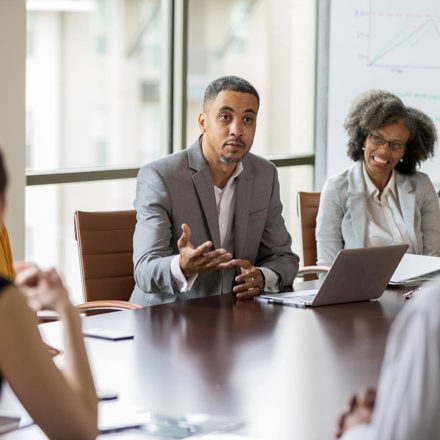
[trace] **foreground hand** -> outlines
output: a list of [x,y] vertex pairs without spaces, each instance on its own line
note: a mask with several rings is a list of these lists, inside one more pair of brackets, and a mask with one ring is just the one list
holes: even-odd
[[252,265],[248,260],[239,259],[235,259],[230,263],[241,268],[241,274],[235,277],[235,281],[239,284],[233,287],[233,291],[238,299],[252,298],[261,294],[264,290],[264,277],[261,271]]
[[359,424],[370,423],[374,407],[376,395],[376,391],[370,388],[360,389],[358,393],[350,397],[347,401],[340,416],[338,418],[337,422],[336,437],[340,438],[344,433],[348,429]]
[[212,242],[208,241],[195,248],[190,241],[191,233],[191,228],[186,224],[182,224],[182,234],[177,243],[180,255],[180,266],[185,277],[188,278],[200,272],[229,269],[232,266],[230,262],[233,256],[223,248],[212,251],[208,251],[213,246]]
[[17,274],[16,283],[27,299],[29,305],[34,311],[44,310],[42,309],[59,311],[64,306],[69,303],[68,295],[66,290],[58,273],[53,269],[46,271],[42,271],[35,266],[31,266],[23,270]]

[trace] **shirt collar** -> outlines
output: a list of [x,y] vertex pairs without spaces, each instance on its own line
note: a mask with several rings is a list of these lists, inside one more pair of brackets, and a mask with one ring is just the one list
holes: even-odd
[[242,162],[238,162],[236,167],[233,173],[227,183],[225,187],[225,188],[231,186],[235,181],[236,177],[238,177],[242,172],[244,168]]
[[244,169],[242,162],[241,160],[240,162],[238,162],[233,174],[232,174],[231,178],[235,178],[239,175],[241,174]]
[[[370,178],[366,170],[365,163],[363,161],[363,174],[368,194],[372,196],[379,196],[379,191],[374,184]],[[389,191],[395,198],[396,194],[395,172],[393,168],[391,176],[387,184],[382,192],[382,196],[386,196]]]
[[223,189],[221,189],[217,187],[214,185],[216,192],[221,193],[227,188],[231,187],[231,186],[235,181],[236,177],[237,177],[241,174],[244,169],[242,162],[240,162],[242,161],[238,162],[236,167],[233,173],[229,179],[227,183]]

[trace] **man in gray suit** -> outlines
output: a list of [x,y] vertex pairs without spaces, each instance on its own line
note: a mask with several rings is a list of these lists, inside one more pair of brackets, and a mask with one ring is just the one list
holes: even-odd
[[144,305],[151,305],[180,300],[234,292],[237,298],[251,298],[265,291],[276,292],[292,284],[298,269],[298,256],[291,251],[291,238],[284,224],[276,167],[268,161],[249,152],[254,139],[260,96],[250,83],[238,77],[228,76],[213,81],[205,90],[203,109],[198,118],[201,134],[198,140],[186,150],[173,154],[143,167],[138,174],[136,198],[134,204],[137,211],[137,223],[134,236],[134,273],[136,284],[130,301]]

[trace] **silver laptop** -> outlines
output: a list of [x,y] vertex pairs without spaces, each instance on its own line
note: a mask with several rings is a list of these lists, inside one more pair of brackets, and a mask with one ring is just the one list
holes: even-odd
[[310,307],[362,301],[378,298],[384,291],[391,277],[409,245],[398,245],[351,249],[344,249],[339,252],[324,279],[319,289],[273,294],[263,294],[256,298],[272,303],[300,307]]

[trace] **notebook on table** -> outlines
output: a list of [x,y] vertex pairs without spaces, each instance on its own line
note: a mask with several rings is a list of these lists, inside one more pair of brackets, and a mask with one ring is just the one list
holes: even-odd
[[311,307],[371,300],[381,296],[409,245],[398,245],[351,249],[344,249],[339,252],[324,279],[319,289],[272,294],[263,294],[256,298],[270,303],[301,307]]
[[440,275],[440,257],[409,254],[405,254],[399,264],[392,276],[389,284],[394,285],[406,285],[419,284],[432,279],[439,275]]

